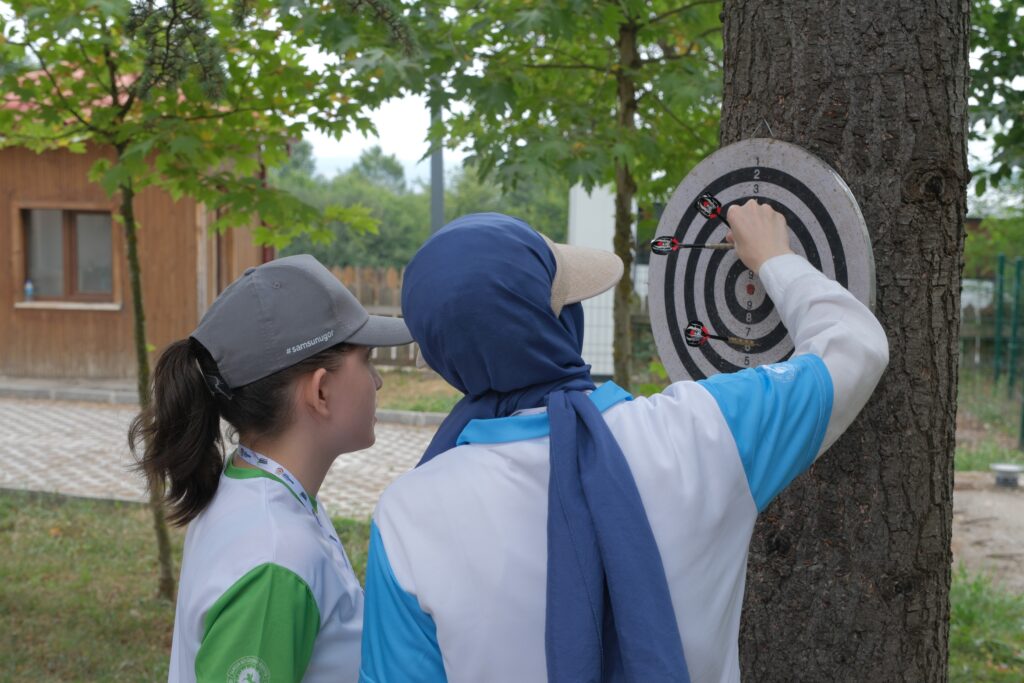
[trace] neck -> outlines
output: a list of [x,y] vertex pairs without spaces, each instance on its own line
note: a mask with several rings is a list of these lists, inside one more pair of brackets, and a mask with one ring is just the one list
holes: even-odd
[[299,482],[309,497],[316,497],[334,458],[318,453],[309,444],[297,443],[293,440],[283,439],[247,440],[240,440],[241,443],[251,450],[274,460],[287,469]]

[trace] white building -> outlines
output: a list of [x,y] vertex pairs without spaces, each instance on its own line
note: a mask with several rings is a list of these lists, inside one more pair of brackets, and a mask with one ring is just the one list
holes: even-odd
[[[579,184],[570,189],[568,208],[568,242],[571,244],[613,251],[614,223],[615,206],[613,189],[609,187],[598,187],[588,194]],[[583,358],[592,365],[592,375],[609,377],[614,373],[613,354],[614,327],[613,323],[614,289],[583,302],[585,322]],[[647,293],[647,266],[634,264],[632,276],[637,294],[646,305]]]

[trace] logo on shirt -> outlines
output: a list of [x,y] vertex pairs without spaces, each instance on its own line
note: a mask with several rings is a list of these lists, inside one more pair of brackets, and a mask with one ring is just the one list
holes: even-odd
[[228,670],[226,679],[227,683],[269,683],[271,677],[269,668],[263,660],[255,656],[248,656],[239,659],[233,663]]
[[775,375],[776,380],[780,382],[790,382],[796,379],[796,372],[794,368],[791,364],[783,362],[775,364],[761,366],[762,369]]

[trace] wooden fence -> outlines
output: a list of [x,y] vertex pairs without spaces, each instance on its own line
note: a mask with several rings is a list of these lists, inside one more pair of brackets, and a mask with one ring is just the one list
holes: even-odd
[[[350,266],[343,268],[335,266],[331,271],[364,306],[370,314],[393,317],[401,317],[401,292],[404,269],[363,267]],[[419,349],[416,344],[397,347],[383,347],[375,349],[372,356],[374,363],[380,366],[415,367]]]

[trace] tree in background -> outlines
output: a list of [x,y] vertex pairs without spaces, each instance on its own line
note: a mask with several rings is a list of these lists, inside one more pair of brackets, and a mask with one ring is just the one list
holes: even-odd
[[[439,1],[417,2],[409,8],[409,21],[420,36],[426,66],[413,87],[427,93],[433,105],[464,103],[469,107],[453,106],[447,119],[432,129],[432,137],[450,146],[465,145],[473,153],[469,160],[481,174],[510,190],[553,173],[571,185],[579,182],[588,190],[600,185],[615,186],[615,250],[625,263],[627,275],[633,260],[633,203],[648,206],[665,198],[694,164],[715,149],[720,89],[720,2],[706,0],[683,3],[660,0],[626,0],[604,3],[575,0],[497,1],[482,3],[466,0]],[[631,278],[624,277],[615,292],[615,379],[623,386],[629,385]]]
[[[384,154],[378,146],[365,151],[353,166],[329,179],[288,167],[271,175],[272,183],[316,206],[336,205],[362,207],[379,227],[373,233],[352,229],[351,225],[338,221],[328,223],[329,241],[310,235],[298,237],[281,254],[310,253],[329,266],[344,266],[351,265],[380,267],[405,265],[429,234],[429,196],[412,191],[407,185],[403,166],[395,157]],[[304,141],[295,146],[301,158],[312,148]]]
[[532,227],[557,242],[563,242],[567,239],[569,182],[565,177],[539,169],[537,174],[509,188],[501,186],[492,179],[482,178],[475,166],[467,163],[450,179],[445,201],[446,221],[468,213],[495,211],[521,218]]
[[998,255],[1003,254],[1011,256],[1024,255],[1024,213],[1019,208],[1015,213],[1002,216],[992,216],[984,218],[977,230],[967,235],[965,240],[963,273],[966,278],[995,277]]
[[1024,90],[1017,79],[1024,77],[1024,0],[973,0],[971,47],[978,62],[971,74],[971,106],[975,137],[992,137],[993,155],[990,163],[974,171],[978,177],[975,188],[978,195],[984,194],[987,187],[1008,181],[1019,188],[1021,180],[1020,172],[1024,167]]
[[971,277],[994,277],[997,254],[1024,255],[1024,117],[1024,90],[1016,80],[1024,77],[1024,0],[972,0],[971,46],[974,63],[971,74],[971,94],[970,103],[973,138],[991,143],[992,157],[980,160],[980,166],[973,169],[975,197],[970,198],[970,213],[983,219],[978,229],[967,234],[964,251],[964,275]]
[[828,162],[845,180],[859,201],[873,242],[877,285],[876,314],[890,338],[890,367],[860,417],[809,473],[799,479],[760,515],[750,552],[741,641],[742,678],[753,681],[947,681],[954,436],[959,352],[959,281],[968,170],[966,159],[969,5],[961,0],[900,0],[856,3],[827,10],[815,0],[763,3],[728,0],[724,3],[725,86],[722,110],[722,144],[748,137],[763,118],[771,124],[775,137],[800,145]]
[[[310,253],[326,264],[339,266],[404,267],[430,234],[428,189],[425,184],[407,181],[401,162],[376,147],[366,150],[354,165],[329,180],[316,175],[307,160],[311,158],[312,149],[307,142],[299,142],[289,164],[271,174],[273,183],[317,207],[333,202],[343,206],[363,206],[380,226],[376,232],[359,232],[340,222],[330,225],[333,240],[319,243],[310,236],[297,238],[283,253]],[[450,174],[445,200],[446,218],[450,220],[467,212],[498,211],[519,217],[554,240],[565,240],[569,183],[563,178],[542,176],[522,182],[513,190],[507,192],[495,182],[481,179],[472,167],[463,167]]]
[[[307,125],[336,137],[350,129],[371,130],[366,111],[392,93],[382,84],[402,68],[402,57],[362,46],[404,41],[401,27],[374,2],[351,2],[349,8],[368,7],[370,18],[356,11],[336,12],[332,6],[283,5],[269,0],[156,1],[100,0],[10,0],[0,12],[0,84],[5,94],[0,113],[0,146],[21,145],[37,151],[64,149],[79,153],[96,146],[111,152],[93,165],[89,176],[120,201],[119,221],[125,232],[133,306],[139,402],[145,408],[150,402],[148,345],[137,246],[139,226],[134,217],[134,196],[148,186],[163,188],[175,198],[188,195],[219,215],[215,228],[256,225],[254,232],[259,243],[281,246],[303,233],[326,239],[330,221],[340,221],[359,231],[374,226],[366,210],[356,206],[314,205],[264,183],[260,169],[285,163],[289,144]],[[171,600],[175,590],[170,550],[159,491],[150,497],[157,534],[161,573],[159,593]],[[318,48],[334,51],[339,63],[318,69],[305,65],[302,52]]]

